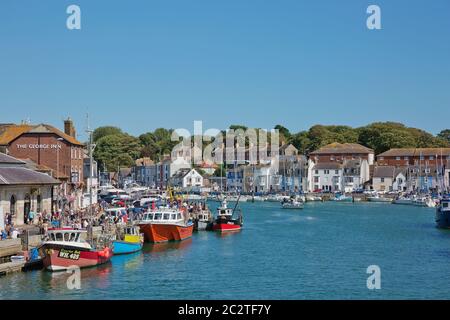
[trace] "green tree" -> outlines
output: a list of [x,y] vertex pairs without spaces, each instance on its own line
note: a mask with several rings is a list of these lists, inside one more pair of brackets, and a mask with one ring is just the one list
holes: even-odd
[[447,142],[447,146],[448,145],[450,144],[450,129],[444,129],[446,130],[442,130],[437,136],[437,138],[441,139]]
[[112,172],[117,171],[117,168],[122,166],[127,167],[132,166],[135,160],[140,156],[142,147],[140,140],[127,134],[123,134],[108,135],[101,138],[97,141],[97,146],[94,153],[95,159],[100,163],[102,167],[106,167],[107,170]]
[[100,127],[94,130],[93,134],[93,138],[94,142],[96,142],[102,138],[109,135],[114,135],[121,134],[123,133],[121,129],[117,127],[111,126],[102,126],[104,127]]

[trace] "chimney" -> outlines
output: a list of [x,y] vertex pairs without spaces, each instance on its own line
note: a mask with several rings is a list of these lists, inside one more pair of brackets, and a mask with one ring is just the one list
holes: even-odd
[[66,134],[74,138],[76,138],[76,132],[75,128],[73,124],[73,122],[70,117],[68,119],[64,121],[64,130],[65,134]]

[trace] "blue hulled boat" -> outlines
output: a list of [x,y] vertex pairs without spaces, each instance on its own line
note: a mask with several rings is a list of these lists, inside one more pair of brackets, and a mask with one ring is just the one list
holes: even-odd
[[446,197],[441,200],[439,205],[436,210],[436,223],[438,228],[443,229],[450,229],[450,197]]
[[143,246],[144,240],[143,236],[139,233],[139,227],[135,226],[130,227],[126,227],[122,236],[120,240],[115,240],[113,243],[113,251],[114,255],[118,255],[129,254],[137,252],[142,250]]

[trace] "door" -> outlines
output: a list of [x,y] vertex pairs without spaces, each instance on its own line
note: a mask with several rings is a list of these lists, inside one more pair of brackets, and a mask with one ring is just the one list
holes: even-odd
[[31,199],[29,194],[28,193],[25,197],[24,202],[24,223],[26,224],[28,221],[29,211],[30,213],[31,207]]

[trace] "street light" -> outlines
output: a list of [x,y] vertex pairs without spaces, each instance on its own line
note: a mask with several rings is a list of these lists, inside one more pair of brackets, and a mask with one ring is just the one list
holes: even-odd
[[[60,175],[59,170],[59,158],[60,146],[57,141],[57,162],[56,179],[59,179]],[[57,207],[57,209],[60,209],[60,194],[61,190],[58,190]],[[58,138],[55,140],[60,141],[64,141],[64,139],[62,138]]]

